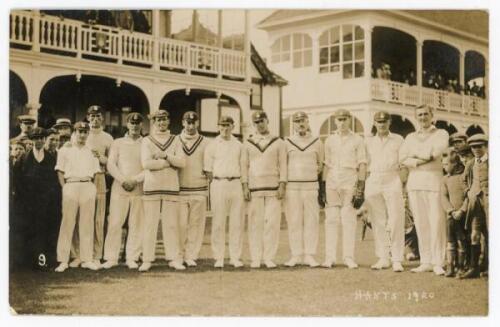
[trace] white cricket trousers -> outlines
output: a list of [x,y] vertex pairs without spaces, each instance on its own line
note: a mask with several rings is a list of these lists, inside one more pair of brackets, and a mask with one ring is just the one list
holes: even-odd
[[278,249],[281,217],[281,201],[275,196],[252,196],[249,206],[249,211],[248,234],[251,259],[253,262],[270,261],[274,260]]
[[420,264],[430,264],[441,267],[444,265],[446,249],[446,222],[444,212],[441,205],[439,192],[429,191],[409,191],[408,193],[410,206],[414,219],[418,239],[418,243],[420,255]]
[[126,261],[137,261],[141,253],[142,243],[142,222],[144,217],[142,199],[140,195],[136,195],[116,194],[112,192],[110,202],[110,213],[108,219],[108,228],[105,242],[104,257],[106,261],[118,261],[121,246],[123,227],[128,215],[128,231],[126,243]]
[[304,255],[315,255],[317,250],[319,231],[319,215],[318,190],[292,190],[287,187],[286,196],[286,214],[290,249],[293,257],[298,257]]
[[70,251],[73,235],[75,228],[77,214],[79,211],[79,226],[78,230],[79,236],[79,249],[81,261],[86,262],[92,261],[93,259],[94,219],[96,195],[96,188],[94,184],[90,182],[82,183],[65,183],[62,189],[62,220],[59,233],[57,245],[57,261],[64,263],[68,263],[70,255]]
[[229,254],[232,261],[239,260],[241,256],[243,239],[242,237],[244,225],[243,194],[241,182],[239,179],[230,180],[214,180],[210,183],[210,189],[211,203],[213,215],[212,220],[211,241],[213,256],[215,260],[223,260],[225,255],[225,245],[226,219],[229,215]]
[[337,262],[337,247],[339,235],[339,225],[342,224],[342,233],[343,259],[350,258],[354,260],[355,238],[357,222],[356,209],[353,208],[351,202],[353,194],[353,190],[339,189],[333,189],[327,188],[326,190],[327,202],[325,208],[325,257],[327,261]]
[[161,220],[163,242],[166,260],[180,261],[179,233],[178,224],[179,214],[179,203],[175,201],[163,199],[149,199],[144,195],[143,200],[144,211],[142,248],[143,252],[143,262],[153,262],[155,259],[155,252],[158,230],[158,225]]
[[366,205],[371,219],[374,236],[375,250],[376,256],[380,259],[388,260],[391,258],[393,262],[402,262],[404,258],[404,234],[405,211],[402,186],[398,172],[387,174],[371,173],[366,182]]
[[104,243],[104,229],[106,210],[106,190],[105,173],[97,173],[95,176],[95,182],[97,193],[96,197],[95,220],[94,252],[94,259],[98,260],[102,259],[103,255]]
[[182,257],[186,260],[197,260],[204,238],[206,217],[207,205],[207,197],[203,195],[180,195],[181,200],[179,203],[179,229],[181,252]]

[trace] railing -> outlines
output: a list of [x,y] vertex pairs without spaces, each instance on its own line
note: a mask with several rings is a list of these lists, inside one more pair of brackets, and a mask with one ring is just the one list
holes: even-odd
[[422,104],[428,105],[439,111],[486,117],[488,116],[488,101],[478,97],[458,94],[446,91],[408,85],[401,83],[387,80],[377,79],[372,79],[371,84],[371,96],[373,100],[383,101],[389,103],[400,104],[404,106],[416,106]]
[[28,45],[32,44],[33,40],[33,19],[31,13],[25,12],[20,11],[16,12],[13,11],[10,16],[10,41],[13,42],[24,45]]
[[28,45],[30,50],[48,52],[59,55],[70,55],[90,60],[101,58],[120,64],[140,64],[149,66],[153,69],[159,69],[163,68],[179,70],[189,74],[193,72],[204,73],[215,77],[226,77],[242,79],[246,77],[247,58],[244,52],[226,49],[166,38],[156,38],[148,34],[140,33],[107,26],[87,24],[83,22],[46,15],[41,15],[37,12],[23,11],[12,11],[10,15],[10,44],[22,45],[25,50]]

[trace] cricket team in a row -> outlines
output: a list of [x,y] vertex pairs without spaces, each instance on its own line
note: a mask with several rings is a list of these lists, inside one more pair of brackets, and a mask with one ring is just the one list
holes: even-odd
[[[438,275],[446,274],[444,270],[447,245],[447,218],[442,203],[443,155],[449,147],[449,133],[432,125],[433,114],[429,106],[416,107],[415,113],[419,128],[404,139],[389,131],[391,116],[386,112],[377,112],[374,116],[375,135],[365,138],[351,131],[351,114],[342,108],[334,113],[336,131],[323,142],[311,134],[306,112],[298,112],[293,115],[294,134],[284,139],[269,134],[267,114],[262,110],[251,114],[255,133],[242,143],[232,135],[234,120],[228,116],[221,116],[218,122],[220,135],[211,140],[198,134],[199,116],[191,111],[185,113],[182,121],[183,129],[180,135],[170,135],[168,111],[158,110],[151,114],[152,132],[148,137],[141,137],[143,118],[139,113],[130,113],[127,119],[128,134],[116,140],[102,130],[102,108],[93,105],[88,111],[88,122],[75,123],[72,139],[58,151],[56,169],[62,189],[62,219],[57,245],[57,272],[64,272],[70,265],[70,255],[78,212],[79,257],[71,263],[93,270],[104,268],[108,269],[118,265],[123,226],[128,216],[128,232],[126,244],[126,263],[129,268],[147,272],[155,260],[155,252],[160,219],[166,259],[172,268],[180,270],[195,266],[203,242],[208,197],[211,209],[211,247],[216,269],[224,266],[227,220],[229,224],[228,232],[229,264],[237,268],[244,265],[241,259],[246,213],[251,268],[276,268],[275,258],[278,249],[282,211],[284,206],[291,254],[285,265],[291,267],[301,264],[316,268],[320,214],[320,201],[325,205],[325,256],[321,266],[331,268],[338,262],[337,247],[342,233],[342,261],[350,270],[358,267],[355,258],[355,240],[358,209],[365,204],[372,221],[377,261],[371,269],[391,268],[396,272],[403,272],[405,207],[403,194],[407,192],[417,231],[421,264],[413,272],[433,271]],[[107,171],[113,178],[107,231],[104,235],[106,192],[104,175]]]

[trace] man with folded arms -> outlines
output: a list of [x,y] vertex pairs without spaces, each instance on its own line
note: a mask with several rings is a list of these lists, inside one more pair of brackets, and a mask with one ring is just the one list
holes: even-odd
[[64,151],[59,153],[55,169],[58,173],[59,182],[62,187],[62,218],[57,245],[57,261],[60,263],[55,272],[64,272],[68,267],[71,243],[75,227],[77,213],[79,213],[79,250],[83,267],[92,270],[98,270],[99,266],[93,261],[94,220],[96,193],[96,187],[93,181],[96,174],[100,172],[100,167],[99,162],[86,143],[90,128],[88,123],[84,122],[79,122],[74,125],[75,133],[75,144]]
[[143,116],[139,113],[134,112],[127,115],[127,126],[128,132],[124,137],[114,140],[111,147],[107,164],[108,171],[114,179],[111,192],[110,208],[110,212],[108,220],[108,228],[105,242],[104,257],[106,261],[102,267],[108,269],[118,265],[119,254],[122,237],[122,229],[128,214],[128,230],[126,246],[126,264],[131,269],[139,268],[137,262],[141,253],[142,233],[141,227],[143,218],[142,191],[142,183],[144,179],[144,175],[141,163],[141,146],[142,140],[141,131],[143,120]]
[[154,131],[147,137],[143,139],[141,147],[141,160],[144,171],[143,198],[144,211],[143,236],[143,262],[138,271],[146,272],[151,268],[151,264],[155,259],[155,252],[158,224],[161,218],[162,226],[162,234],[165,252],[165,259],[170,260],[169,266],[177,270],[185,270],[180,254],[179,235],[179,178],[178,174],[179,168],[185,168],[186,162],[181,143],[178,138],[169,132],[169,113],[165,110],[159,109],[150,115]]
[[244,214],[243,210],[244,202],[241,180],[247,180],[246,175],[247,160],[242,143],[231,134],[234,128],[234,119],[229,116],[221,115],[218,123],[220,134],[206,147],[204,168],[211,183],[210,189],[211,203],[213,213],[211,238],[212,250],[215,261],[214,267],[221,269],[224,265],[226,219],[229,215],[229,246],[230,264],[236,268],[242,267],[243,263],[240,260],[242,249],[242,236],[244,225]]
[[409,169],[407,185],[410,207],[414,216],[420,255],[420,266],[411,270],[415,273],[433,271],[437,275],[444,275],[445,272],[443,268],[445,258],[446,240],[446,223],[444,211],[441,205],[440,190],[443,171],[441,160],[442,154],[448,147],[449,135],[445,130],[436,128],[432,123],[433,115],[432,109],[425,105],[414,108],[419,129],[407,136],[400,150],[400,163]]
[[281,201],[284,197],[287,172],[287,165],[286,148],[283,141],[279,137],[270,135],[268,126],[269,122],[266,113],[262,111],[257,111],[252,114],[252,119],[256,132],[244,144],[244,150],[248,158],[246,170],[248,179],[242,179],[244,197],[249,203],[249,216],[248,231],[251,260],[251,268],[260,268],[262,260],[267,268],[275,268],[277,264],[273,262],[278,248],[281,217]]

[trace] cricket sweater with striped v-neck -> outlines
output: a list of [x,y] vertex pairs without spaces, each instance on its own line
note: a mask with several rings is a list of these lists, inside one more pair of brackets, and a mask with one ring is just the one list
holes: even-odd
[[279,182],[287,182],[286,155],[286,149],[283,141],[279,137],[268,135],[255,135],[244,141],[244,149],[247,155],[247,168],[248,173],[242,181],[243,183],[247,182],[250,190],[254,196],[276,196],[279,185]]
[[[144,195],[149,196],[163,197],[167,196],[178,195],[180,189],[178,172],[179,168],[185,167],[186,163],[185,156],[182,149],[182,144],[178,138],[168,132],[156,132],[144,138],[141,147],[141,162],[145,172],[143,189]],[[158,155],[166,153],[166,159],[159,159]]]
[[206,195],[208,190],[208,180],[203,170],[204,160],[204,154],[206,146],[209,144],[209,139],[202,136],[197,133],[194,135],[187,135],[186,133],[182,132],[178,137],[182,147],[186,160],[186,166],[180,170],[179,174],[180,186],[180,193],[186,195]]
[[285,141],[288,159],[287,170],[288,168],[288,178],[287,189],[292,189],[315,190],[319,188],[318,177],[324,157],[324,152],[323,145],[320,139],[309,134],[302,136],[296,134],[285,139]]

